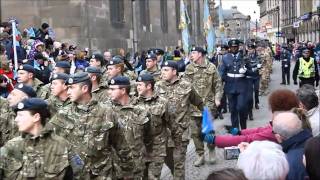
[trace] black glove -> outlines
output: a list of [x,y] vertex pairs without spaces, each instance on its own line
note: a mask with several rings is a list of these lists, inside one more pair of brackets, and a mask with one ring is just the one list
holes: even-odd
[[294,81],[294,85],[297,85],[298,84],[297,81]]

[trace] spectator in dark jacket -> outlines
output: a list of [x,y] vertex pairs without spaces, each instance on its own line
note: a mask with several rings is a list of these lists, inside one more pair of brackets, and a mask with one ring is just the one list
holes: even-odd
[[305,143],[308,139],[312,137],[312,132],[309,130],[303,128],[303,122],[299,119],[298,115],[292,112],[282,112],[275,116],[273,123],[273,132],[277,140],[282,146],[283,150],[286,154],[289,165],[289,172],[286,179],[289,180],[304,180],[307,175],[307,173],[302,161],[303,159],[304,147]]
[[319,180],[320,178],[320,168],[319,164],[320,156],[320,138],[318,135],[317,137],[311,138],[307,141],[304,150],[304,157],[305,155],[304,162],[305,166],[308,173],[309,177],[310,180]]

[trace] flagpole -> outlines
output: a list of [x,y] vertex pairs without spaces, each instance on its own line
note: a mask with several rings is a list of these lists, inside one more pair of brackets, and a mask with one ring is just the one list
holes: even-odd
[[16,29],[16,23],[14,19],[11,20],[12,26],[12,33],[13,43],[12,47],[13,45],[14,55],[14,69],[16,73],[18,69],[18,62],[17,55],[17,51],[16,44],[17,46],[16,34],[17,36],[16,32],[17,34]]

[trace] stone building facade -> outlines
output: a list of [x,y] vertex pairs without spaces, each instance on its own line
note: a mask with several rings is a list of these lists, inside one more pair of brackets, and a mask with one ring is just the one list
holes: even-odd
[[[107,49],[125,48],[128,51],[147,49],[151,47],[167,48],[174,47],[181,44],[181,34],[179,29],[180,11],[180,0],[77,0],[0,0],[1,20],[5,21],[10,17],[14,17],[18,19],[20,28],[21,29],[31,26],[39,27],[43,22],[47,22],[54,30],[59,41],[76,44],[83,48],[88,47],[93,51],[103,51]],[[190,38],[191,44],[204,45],[203,28],[203,1],[185,0],[190,20],[190,24],[189,28],[191,37]]]

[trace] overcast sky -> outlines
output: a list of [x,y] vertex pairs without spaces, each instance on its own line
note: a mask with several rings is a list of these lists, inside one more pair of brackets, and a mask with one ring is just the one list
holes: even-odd
[[[257,0],[222,0],[222,5],[223,9],[231,9],[232,6],[237,6],[237,9],[242,13],[246,15],[250,15],[253,21],[257,19],[257,17],[259,21],[259,16],[260,12],[259,7],[257,3]],[[217,6],[218,4],[219,6],[219,0],[215,0]],[[254,14],[254,11],[256,11],[256,14]]]

